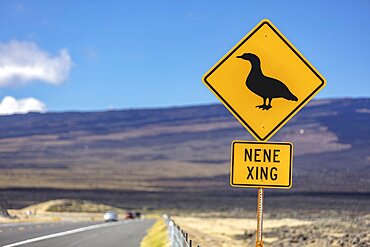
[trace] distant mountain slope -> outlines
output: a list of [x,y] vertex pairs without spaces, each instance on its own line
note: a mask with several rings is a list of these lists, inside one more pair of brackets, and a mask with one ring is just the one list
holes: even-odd
[[[150,125],[182,125],[190,123],[199,123],[214,122],[220,119],[235,120],[222,105],[202,105],[204,106],[180,107],[157,109],[131,110],[96,112],[82,112],[48,113],[43,114],[35,113],[5,116],[0,116],[0,138],[26,136],[40,134],[63,134],[78,131],[95,134],[110,133],[138,128]],[[369,133],[369,129],[362,121],[369,120],[369,105],[370,99],[334,99],[332,100],[316,100],[311,103],[298,114],[300,120],[313,119],[318,120],[327,125],[333,130],[338,132],[344,141],[352,141],[353,133]],[[297,120],[296,116],[293,120]]]
[[[222,105],[205,105],[200,106],[159,109],[131,110],[100,112],[82,112],[15,115],[0,117],[0,188],[23,187],[78,189],[115,189],[153,191],[169,191],[173,190],[190,191],[224,191],[230,189],[228,183],[230,144],[233,139],[253,139]],[[370,99],[332,99],[314,101],[297,114],[272,140],[293,142],[295,155],[293,191],[347,191],[370,192],[370,179],[368,175],[370,171]]]
[[168,124],[172,125],[181,124],[188,122],[204,122],[214,118],[220,118],[228,117],[225,109],[220,105],[211,105],[207,106],[181,107],[158,109],[130,110],[95,112],[73,112],[51,113],[30,113],[23,115],[0,116],[0,137],[11,137],[26,136],[40,134],[61,134],[78,131],[84,131],[85,133],[102,134],[118,132],[151,125],[159,125]]

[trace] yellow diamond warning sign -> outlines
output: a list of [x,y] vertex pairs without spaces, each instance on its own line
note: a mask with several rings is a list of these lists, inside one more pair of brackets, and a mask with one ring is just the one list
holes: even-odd
[[230,184],[235,187],[253,187],[276,188],[282,188],[289,189],[292,185],[292,167],[293,147],[291,143],[279,142],[270,142],[266,143],[262,142],[238,141],[234,141],[232,144],[231,171],[230,176]]
[[319,73],[269,20],[263,20],[204,75],[203,81],[210,89],[232,113],[250,132],[257,140],[266,141],[278,130],[318,93],[325,86],[325,80]]

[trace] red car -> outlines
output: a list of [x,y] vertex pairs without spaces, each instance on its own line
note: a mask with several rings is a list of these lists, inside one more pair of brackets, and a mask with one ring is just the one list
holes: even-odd
[[126,212],[125,220],[126,219],[134,219],[134,217],[133,213],[128,211],[129,212]]

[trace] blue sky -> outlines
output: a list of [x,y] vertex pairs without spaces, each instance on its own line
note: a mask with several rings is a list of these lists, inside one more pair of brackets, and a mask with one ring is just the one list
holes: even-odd
[[[0,85],[0,100],[7,96],[11,96],[17,99],[32,97],[44,103],[49,111],[119,109],[202,104],[219,102],[201,81],[202,75],[237,42],[262,19],[269,18],[275,25],[327,79],[327,86],[316,98],[349,97],[370,97],[370,1],[187,1],[49,1],[0,1],[0,43],[4,44],[5,53],[11,43],[31,44],[44,54],[48,54],[50,60],[57,58],[71,66],[65,76],[42,78],[12,78]],[[68,58],[62,59],[60,52],[64,49],[68,54]]]

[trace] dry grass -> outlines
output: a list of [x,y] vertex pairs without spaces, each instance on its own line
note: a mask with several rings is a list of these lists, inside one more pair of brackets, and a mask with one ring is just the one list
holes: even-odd
[[169,239],[167,227],[165,223],[162,218],[159,218],[156,222],[147,232],[147,234],[140,244],[140,247],[169,247]]
[[[177,224],[181,226],[185,231],[189,232],[191,238],[194,238],[195,241],[201,244],[201,246],[223,247],[246,246],[246,241],[237,236],[242,236],[247,232],[253,232],[256,228],[256,219],[252,218],[240,219],[232,218],[200,217],[193,217],[177,216],[173,218]],[[264,222],[264,229],[268,230],[281,227],[282,226],[292,227],[312,224],[312,222],[303,220],[285,218],[283,219],[272,219]],[[275,239],[266,238],[264,240],[267,244]]]
[[[300,247],[304,246],[308,247],[325,246],[370,246],[370,235],[368,229],[370,221],[370,214],[366,212],[361,213],[357,212],[320,210],[310,211],[280,211],[276,210],[273,215],[269,214],[265,214],[263,237],[265,247]],[[255,247],[256,218],[250,218],[250,212],[248,212],[247,217],[235,214],[228,217],[226,213],[209,213],[208,218],[206,214],[195,214],[188,216],[178,216],[172,217],[179,226],[185,231],[189,233],[190,238],[194,240],[203,247],[233,247],[238,246]]]
[[59,200],[53,200],[35,204],[19,210],[8,210],[11,215],[16,217],[14,219],[6,218],[0,218],[0,223],[21,222],[45,222],[68,221],[103,221],[103,213],[107,211],[112,210],[116,211],[120,215],[125,215],[126,210],[118,208],[113,207],[108,205],[96,203],[88,201],[78,200],[61,199]]

